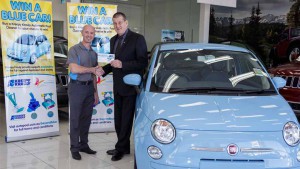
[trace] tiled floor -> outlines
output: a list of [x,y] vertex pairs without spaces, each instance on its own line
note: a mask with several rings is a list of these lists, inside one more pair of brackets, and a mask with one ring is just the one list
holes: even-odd
[[60,136],[36,139],[9,143],[5,143],[4,138],[6,134],[5,117],[5,112],[3,100],[1,98],[0,107],[0,169],[133,169],[134,163],[133,148],[130,155],[125,155],[122,160],[115,162],[110,160],[111,156],[106,155],[106,150],[113,148],[116,141],[116,135],[114,132],[110,133],[93,133],[89,134],[89,144],[92,149],[97,151],[97,155],[89,155],[81,152],[82,160],[78,161],[72,159],[69,149],[68,120],[65,118],[60,117]]

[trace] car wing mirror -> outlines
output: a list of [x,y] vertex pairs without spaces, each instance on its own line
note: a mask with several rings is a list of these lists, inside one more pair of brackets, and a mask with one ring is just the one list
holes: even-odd
[[140,85],[141,81],[141,76],[138,74],[129,74],[123,77],[123,79],[124,83],[128,85],[134,86],[137,91],[137,93],[140,93],[140,90],[138,86]]
[[272,80],[275,85],[275,86],[277,89],[282,88],[286,85],[286,80],[281,77],[273,77]]

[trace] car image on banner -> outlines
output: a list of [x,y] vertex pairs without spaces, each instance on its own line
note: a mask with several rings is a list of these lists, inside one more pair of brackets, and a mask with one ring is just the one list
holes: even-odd
[[38,58],[45,54],[49,54],[51,50],[51,46],[50,43],[45,35],[38,35],[38,36],[30,34],[23,34],[10,46],[8,47],[7,52],[7,56],[13,60],[17,61],[18,62],[23,62],[33,64],[37,61],[37,57]]
[[[55,67],[56,85],[57,99],[58,103],[58,107],[64,107],[68,106],[68,95],[67,91],[68,79],[68,71],[66,63],[67,59],[67,49],[68,42],[66,38],[54,36],[53,38],[54,42],[54,53]],[[4,93],[4,84],[3,69],[0,69],[0,93]],[[0,49],[0,67],[3,67],[2,55],[1,48]],[[37,78],[34,82],[37,85],[42,84],[42,81]]]
[[156,45],[151,54],[150,64],[143,78],[137,74],[128,74],[123,79],[126,84],[135,86],[138,92],[134,125],[135,168],[142,169],[162,168],[219,169],[240,169],[245,168],[249,169],[280,168],[300,168],[299,131],[299,123],[290,106],[279,93],[277,89],[284,86],[286,82],[282,77],[271,78],[258,58],[249,50],[234,46],[215,44],[172,43]]

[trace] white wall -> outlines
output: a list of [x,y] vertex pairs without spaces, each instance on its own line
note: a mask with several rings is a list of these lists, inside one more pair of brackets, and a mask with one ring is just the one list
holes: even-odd
[[66,8],[67,10],[67,5],[68,4],[64,3],[62,5],[61,0],[52,0],[52,6],[53,20],[58,21],[63,21],[64,28],[63,33],[64,37],[67,37],[67,13]]
[[167,29],[184,31],[185,37],[185,42],[196,42],[198,38],[199,26],[199,5],[196,0],[147,0],[145,9],[145,37],[147,41],[149,51],[153,45],[161,40],[161,29]]
[[[127,2],[123,1],[115,0],[85,0],[84,3],[95,3],[114,4],[118,5],[118,10],[123,12],[127,15],[129,22],[129,26],[131,30],[138,32],[144,35],[147,42],[148,50],[150,50],[155,43],[160,42],[161,38],[161,30],[166,29],[179,30],[184,31],[185,35],[185,42],[198,42],[199,34],[199,16],[200,6],[197,2],[197,0],[131,0]],[[61,5],[61,0],[52,0],[53,8],[53,20],[60,21],[64,21],[64,37],[67,37],[67,16],[66,3]],[[79,2],[79,0],[71,0],[71,2]]]

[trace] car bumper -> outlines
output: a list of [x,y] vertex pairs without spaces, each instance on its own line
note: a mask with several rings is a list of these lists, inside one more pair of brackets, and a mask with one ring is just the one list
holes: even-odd
[[27,62],[25,61],[24,60],[24,59],[20,57],[17,57],[13,55],[6,55],[13,60],[20,62]]
[[[156,168],[173,169],[185,168],[216,169],[220,168],[225,169],[249,169],[263,169],[267,168],[271,169],[284,168],[295,168],[300,169],[300,163],[296,158],[300,146],[291,147],[287,145],[283,139],[282,132],[235,132],[213,131],[199,131],[177,130],[176,134],[176,138],[171,144],[161,144],[154,140],[150,132],[150,131],[145,135],[138,133],[138,130],[135,130],[135,154],[138,169],[152,169]],[[147,149],[150,146],[154,146],[159,147],[163,154],[161,158],[157,160],[151,158],[148,154]],[[230,144],[236,144],[239,148],[239,152],[233,156],[228,154],[227,147]],[[141,128],[139,127],[140,132],[145,132]]]

